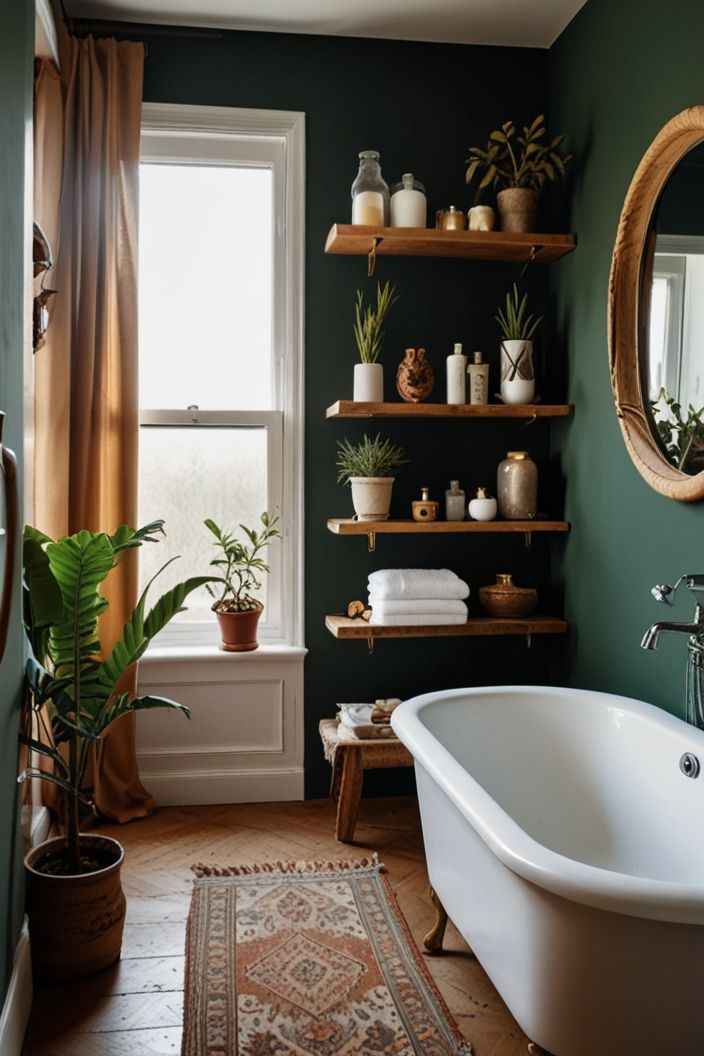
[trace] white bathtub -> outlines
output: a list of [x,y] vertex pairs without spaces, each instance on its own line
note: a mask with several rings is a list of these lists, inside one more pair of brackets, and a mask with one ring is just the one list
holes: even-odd
[[[408,701],[395,711],[391,725],[414,756],[430,881],[448,913],[477,956],[525,1033],[554,1056],[696,1056],[704,1055],[704,733],[645,703],[606,694],[547,687],[499,687],[431,693]],[[683,775],[678,764],[685,751],[699,756],[703,772],[696,780]]]

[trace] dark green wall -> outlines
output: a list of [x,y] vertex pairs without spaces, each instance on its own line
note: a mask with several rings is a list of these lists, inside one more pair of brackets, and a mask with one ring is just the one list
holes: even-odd
[[[519,583],[539,585],[549,606],[548,542],[538,539],[530,556],[519,539],[390,538],[381,540],[376,554],[368,555],[363,539],[337,539],[325,530],[326,517],[351,515],[350,494],[335,484],[335,441],[343,436],[360,437],[365,428],[358,422],[325,422],[324,408],[338,398],[351,398],[354,349],[351,326],[355,288],[367,284],[365,259],[323,256],[324,239],[332,222],[350,219],[349,189],[356,172],[359,149],[380,149],[387,181],[413,170],[428,188],[430,210],[452,203],[468,207],[463,161],[469,144],[484,143],[490,130],[510,116],[524,122],[545,109],[548,55],[543,51],[230,32],[217,41],[149,37],[145,74],[146,101],[304,110],[307,123],[306,346],[306,598],[306,762],[308,794],[324,794],[329,774],[316,732],[319,718],[333,714],[335,702],[408,695],[433,688],[507,681],[543,681],[547,676],[549,650],[561,648],[536,639],[530,653],[521,639],[453,640],[378,643],[371,658],[364,643],[338,643],[324,631],[323,614],[342,610],[349,598],[365,596],[367,572],[384,566],[450,566],[476,586],[493,581],[494,571],[515,571]],[[457,339],[498,359],[494,308],[517,272],[511,265],[392,259],[378,261],[378,279],[392,279],[402,296],[388,324],[385,354],[387,398],[394,398],[393,376],[405,345],[426,346],[438,377],[436,398],[444,398],[444,360]],[[399,476],[393,508],[397,516],[408,516],[410,502],[426,483],[437,498],[454,476],[468,489],[484,483],[493,488],[496,465],[507,449],[528,447],[543,471],[543,506],[552,513],[553,470],[549,463],[548,426],[488,423],[398,423],[381,428],[405,446],[412,463]],[[547,272],[536,267],[530,281],[537,307],[546,306]]]
[[[26,138],[30,132],[34,18],[33,5],[21,0],[11,0],[3,5],[2,30],[0,36],[0,243],[0,408],[7,413],[3,442],[17,453],[21,465],[23,441],[23,372],[25,253],[27,230],[25,220]],[[0,666],[0,1008],[3,1000],[22,916],[22,869],[19,839],[17,783],[17,736],[24,649],[19,606],[19,566],[17,562],[15,569],[15,606],[5,655]],[[0,545],[3,562],[5,540]]]
[[[606,320],[609,265],[621,207],[639,159],[662,126],[681,109],[704,101],[704,70],[700,56],[704,34],[704,5],[693,0],[673,0],[665,6],[655,0],[589,0],[549,52],[551,126],[568,132],[576,160],[571,185],[571,213],[561,220],[578,233],[578,250],[553,270],[550,280],[557,320],[557,337],[568,353],[569,397],[578,406],[573,425],[554,432],[566,479],[566,512],[573,525],[564,560],[566,616],[574,622],[567,676],[573,685],[601,688],[643,698],[683,717],[686,643],[680,638],[665,637],[656,653],[639,650],[640,637],[647,625],[666,614],[649,596],[649,586],[704,567],[704,507],[700,504],[678,504],[654,493],[638,475],[624,448],[613,407],[608,368]],[[678,601],[673,618],[690,618],[693,609],[688,597]]]

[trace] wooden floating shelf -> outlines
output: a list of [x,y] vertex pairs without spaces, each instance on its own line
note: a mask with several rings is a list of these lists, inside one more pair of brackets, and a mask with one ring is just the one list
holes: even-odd
[[431,522],[419,522],[409,519],[364,522],[351,518],[331,518],[327,520],[327,529],[336,535],[353,536],[376,534],[424,534],[503,533],[522,533],[543,532],[564,533],[570,530],[569,522],[544,519],[527,520],[459,521],[438,520]]
[[486,404],[482,405],[462,404],[390,402],[379,403],[338,400],[326,409],[326,419],[336,419],[360,417],[365,418],[449,419],[456,418],[497,419],[525,419],[571,417],[574,412],[574,405],[520,404]]
[[573,251],[576,245],[574,235],[541,233],[518,234],[509,232],[451,231],[429,228],[388,228],[334,223],[329,232],[325,247],[326,254],[359,255],[387,255],[431,257],[517,262],[532,260],[538,263],[550,263]]
[[522,619],[503,619],[489,616],[469,618],[466,623],[454,625],[431,625],[391,626],[375,625],[358,619],[354,620],[340,615],[328,615],[325,619],[327,629],[336,638],[342,640],[362,640],[371,641],[383,638],[403,638],[525,635],[529,640],[533,634],[565,634],[568,628],[567,622],[557,617],[537,615]]

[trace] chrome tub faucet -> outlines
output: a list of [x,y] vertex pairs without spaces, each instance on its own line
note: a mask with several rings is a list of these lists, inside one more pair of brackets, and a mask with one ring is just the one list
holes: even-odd
[[650,650],[657,649],[661,635],[667,633],[682,634],[688,636],[688,657],[686,679],[686,721],[704,730],[704,574],[684,574],[673,584],[659,584],[654,586],[651,591],[652,596],[659,602],[668,605],[672,604],[672,597],[683,582],[694,595],[696,604],[692,622],[659,621],[650,626],[642,638],[641,647]]

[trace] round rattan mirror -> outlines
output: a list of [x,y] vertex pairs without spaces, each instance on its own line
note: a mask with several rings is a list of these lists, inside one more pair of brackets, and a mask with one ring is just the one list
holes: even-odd
[[704,498],[704,311],[698,307],[704,304],[704,106],[698,105],[681,112],[662,129],[642,159],[633,178],[621,213],[612,261],[609,292],[609,353],[615,405],[626,447],[641,476],[659,493],[682,502]]

